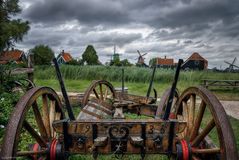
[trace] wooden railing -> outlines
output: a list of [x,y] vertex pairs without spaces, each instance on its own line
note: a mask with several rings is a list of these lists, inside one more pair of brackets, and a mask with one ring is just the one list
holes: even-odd
[[202,79],[202,85],[206,87],[206,88],[211,87],[219,87],[234,88],[239,88],[239,80],[224,80],[208,79]]
[[32,55],[28,56],[28,64],[27,68],[16,68],[11,71],[11,75],[26,74],[28,75],[28,79],[33,82],[34,80],[34,74],[33,76],[34,70],[32,62],[32,56],[30,56]]

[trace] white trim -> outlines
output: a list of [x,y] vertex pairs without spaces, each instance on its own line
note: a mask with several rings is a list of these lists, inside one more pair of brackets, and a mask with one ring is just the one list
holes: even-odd
[[62,55],[57,59],[58,62],[60,58],[61,59],[62,57],[62,59],[66,64],[66,61]]

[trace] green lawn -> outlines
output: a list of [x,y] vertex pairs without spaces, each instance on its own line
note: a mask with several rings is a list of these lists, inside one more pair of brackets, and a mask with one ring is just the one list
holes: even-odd
[[[68,92],[84,92],[91,83],[93,81],[89,80],[71,80],[67,79],[64,81],[65,85]],[[239,100],[239,89],[219,89],[215,90],[215,89],[211,91],[220,99],[223,100]],[[146,95],[148,88],[149,83],[135,82],[125,82],[125,86],[129,88],[129,93],[140,95]],[[55,79],[35,79],[35,82],[37,86],[47,86],[51,87],[57,91],[61,91],[60,90],[59,82]],[[157,90],[159,98],[161,96],[166,89],[171,87],[171,80],[167,83],[163,82],[165,83],[155,81],[153,87]],[[200,85],[200,83],[196,81],[179,81],[177,87],[179,89],[180,93],[187,88],[191,86],[196,86]],[[111,81],[114,87],[121,87],[121,82],[117,82]]]

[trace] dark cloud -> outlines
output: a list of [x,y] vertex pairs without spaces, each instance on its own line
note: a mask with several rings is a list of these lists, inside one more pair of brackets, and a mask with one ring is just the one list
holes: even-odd
[[153,57],[166,55],[175,59],[184,58],[188,58],[192,52],[198,52],[203,56],[209,60],[209,66],[221,65],[226,66],[222,62],[228,57],[237,56],[239,48],[239,0],[171,0],[136,0],[132,1],[126,0],[117,1],[113,0],[59,0],[37,0],[33,1],[27,0],[22,0],[21,3],[23,10],[21,17],[31,22],[31,30],[22,43],[18,44],[21,47],[27,49],[41,43],[47,44],[52,47],[58,52],[62,49],[69,50],[76,56],[80,56],[88,44],[93,44],[97,50],[103,61],[108,58],[104,55],[112,53],[112,46],[116,44],[120,52],[125,53],[124,57],[128,57],[132,61],[137,54],[136,49],[149,53],[146,58],[146,61]]
[[191,40],[186,40],[182,43],[187,44],[192,44],[194,42]]
[[67,0],[62,0],[60,1],[56,0],[44,1],[39,1],[33,4],[24,14],[25,17],[35,22],[54,23],[59,22],[59,23],[72,20],[77,20],[84,24],[98,25],[103,23],[106,24],[122,23],[126,23],[130,22],[128,16],[123,7],[121,3],[113,1],[105,1],[105,2],[94,0],[86,0],[88,1],[80,0],[82,1],[74,0],[69,1]]

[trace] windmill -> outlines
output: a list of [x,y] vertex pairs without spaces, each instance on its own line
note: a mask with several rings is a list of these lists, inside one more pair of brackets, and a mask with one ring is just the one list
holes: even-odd
[[238,68],[239,70],[239,66],[235,65],[235,63],[237,59],[236,56],[233,61],[231,63],[226,61],[223,61],[227,64],[229,64],[229,67],[224,70],[230,72],[232,72],[236,70],[233,68]]
[[147,53],[141,54],[139,50],[137,50],[137,52],[139,55],[139,57],[134,60],[138,60],[137,63],[137,65],[142,66],[147,66],[144,62],[144,58],[145,60],[144,56],[148,54]]
[[111,57],[110,64],[115,62],[119,62],[120,60],[120,56],[123,54],[119,53],[116,53],[116,45],[114,45],[113,54],[108,54],[105,56]]

